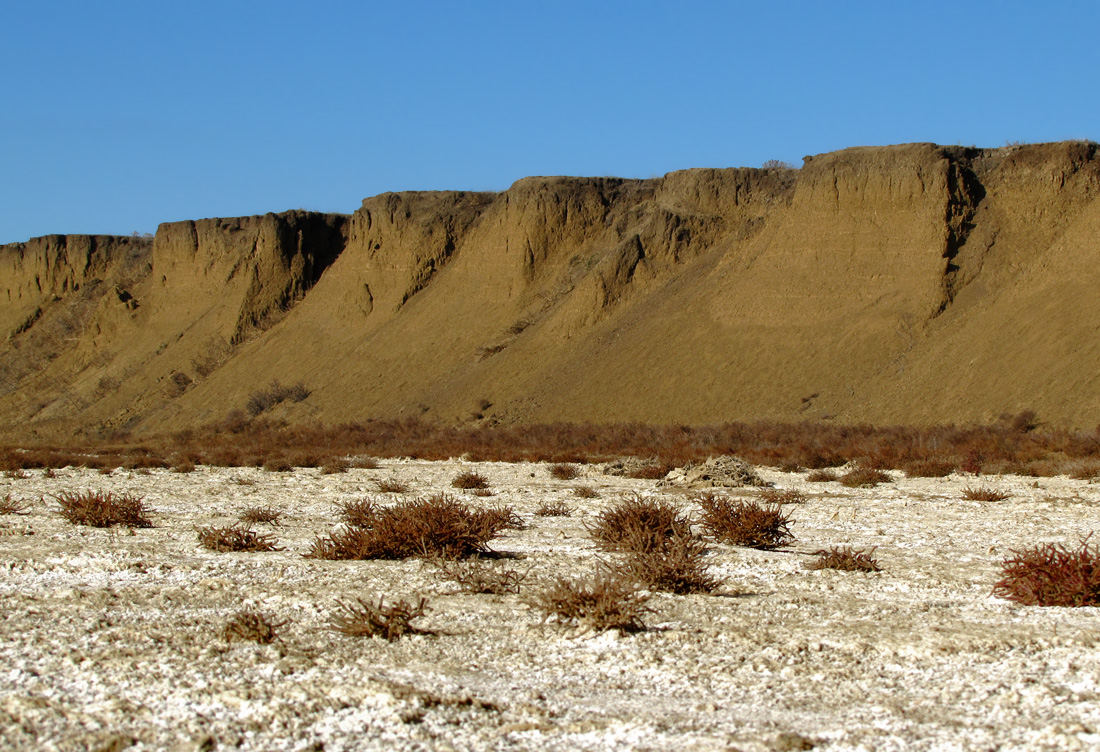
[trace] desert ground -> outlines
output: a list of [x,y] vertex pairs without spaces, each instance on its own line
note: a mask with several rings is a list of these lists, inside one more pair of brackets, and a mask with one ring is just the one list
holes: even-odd
[[[808,501],[790,506],[795,543],[769,552],[714,543],[706,553],[711,572],[723,582],[716,595],[653,595],[642,633],[585,632],[556,625],[528,602],[549,581],[591,573],[599,560],[615,564],[615,555],[598,550],[587,531],[596,514],[633,492],[697,509],[687,489],[603,474],[599,465],[583,466],[577,480],[555,480],[547,465],[380,460],[379,467],[323,476],[319,469],[198,468],[193,472],[61,469],[49,477],[40,469],[0,478],[0,494],[26,503],[22,514],[0,515],[0,748],[15,750],[654,750],[1081,750],[1100,747],[1100,614],[1096,608],[1024,607],[991,594],[1009,551],[1045,542],[1075,544],[1096,529],[1100,486],[1065,478],[954,475],[939,479],[904,478],[869,489],[806,481],[806,474],[756,468],[775,487],[805,492]],[[302,558],[315,539],[337,528],[337,504],[369,497],[384,501],[442,492],[458,495],[473,506],[512,505],[528,527],[506,531],[490,543],[503,565],[528,573],[519,595],[467,595],[423,561],[331,561]],[[328,627],[338,603],[379,597],[429,600],[430,612],[415,624],[436,633],[393,641],[345,636]],[[58,512],[57,493],[85,490],[136,493],[152,508],[152,529],[91,528],[69,524]],[[253,526],[276,538],[282,551],[219,554],[198,545],[197,528],[231,523],[252,506],[283,511],[279,526]],[[841,544],[874,549],[881,573],[808,570],[814,551]],[[284,623],[274,644],[225,640],[226,621],[248,606]],[[471,469],[487,477],[494,495],[482,499],[450,487],[453,477]],[[1011,493],[1003,502],[965,501],[962,490],[980,485]],[[559,499],[574,509],[569,517],[536,516],[538,506]],[[375,480],[407,482],[405,495],[378,493]],[[718,492],[752,498],[760,489],[736,488]],[[573,488],[594,487],[600,498],[579,498]]]

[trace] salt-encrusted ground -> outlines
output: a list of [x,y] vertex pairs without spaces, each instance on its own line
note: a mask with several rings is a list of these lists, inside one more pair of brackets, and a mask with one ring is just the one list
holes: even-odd
[[[1046,541],[1076,543],[1096,528],[1100,487],[1069,479],[980,478],[904,479],[871,490],[805,482],[804,475],[759,470],[767,480],[808,493],[809,502],[792,507],[798,541],[791,549],[772,553],[714,545],[708,559],[727,590],[720,595],[655,596],[647,633],[573,636],[543,623],[522,597],[466,596],[419,562],[329,562],[300,557],[317,535],[333,528],[336,502],[375,495],[373,479],[397,478],[411,483],[413,495],[447,491],[455,474],[474,469],[488,477],[496,495],[470,504],[513,504],[530,526],[494,540],[494,549],[521,557],[506,563],[531,570],[525,588],[556,576],[588,573],[599,554],[587,536],[584,522],[625,493],[661,494],[694,509],[684,492],[602,474],[592,466],[577,481],[554,481],[545,465],[383,460],[381,469],[322,476],[319,470],[200,469],[192,474],[114,472],[110,477],[77,468],[0,480],[0,494],[28,501],[28,515],[0,517],[0,749],[486,750],[768,749],[885,750],[1096,749],[1100,744],[1100,618],[1098,609],[1021,607],[989,595],[1003,557],[1012,549]],[[429,597],[432,611],[420,624],[442,634],[390,642],[345,637],[326,628],[336,602],[374,594]],[[64,522],[49,494],[88,488],[141,494],[155,511],[153,529],[87,529]],[[253,505],[284,510],[283,526],[272,529],[285,551],[220,555],[198,547],[197,526],[229,523]],[[288,622],[275,646],[223,641],[227,618],[248,604]],[[838,544],[874,547],[884,572],[869,574],[805,570],[812,551]],[[961,501],[962,488],[979,484],[1012,491],[1010,500],[994,503]],[[541,502],[564,498],[578,510],[569,519],[533,516]],[[595,486],[602,498],[586,501],[571,495],[575,485]]]

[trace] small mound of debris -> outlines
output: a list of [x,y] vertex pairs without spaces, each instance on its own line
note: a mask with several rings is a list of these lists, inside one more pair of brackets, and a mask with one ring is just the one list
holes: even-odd
[[721,487],[726,488],[750,486],[764,487],[773,485],[758,476],[749,464],[733,456],[710,457],[703,463],[689,463],[682,467],[674,469],[658,482],[659,487],[675,486],[699,489]]

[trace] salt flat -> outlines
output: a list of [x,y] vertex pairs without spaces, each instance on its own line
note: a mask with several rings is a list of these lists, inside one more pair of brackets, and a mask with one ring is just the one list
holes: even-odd
[[[0,480],[0,494],[28,502],[27,514],[0,516],[0,749],[86,750],[575,750],[679,749],[795,750],[1092,749],[1100,745],[1100,617],[1099,609],[1023,607],[990,595],[1009,551],[1042,542],[1076,543],[1097,527],[1100,486],[1064,478],[950,476],[942,479],[906,479],[864,490],[806,481],[804,475],[757,469],[767,481],[808,494],[808,502],[790,506],[796,543],[772,553],[714,544],[706,558],[724,588],[717,595],[654,595],[645,633],[574,634],[544,622],[525,597],[556,577],[582,575],[615,556],[598,551],[585,530],[596,514],[630,492],[660,496],[697,511],[687,491],[605,474],[585,465],[576,481],[555,480],[546,465],[382,460],[379,468],[324,476],[315,468],[275,474],[252,468],[200,468],[192,473],[114,471],[110,476],[73,468]],[[512,504],[529,527],[507,531],[491,544],[509,566],[530,571],[520,596],[465,595],[422,561],[322,561],[302,558],[316,537],[334,530],[337,503],[369,496],[384,501],[442,492],[460,496],[474,506]],[[431,610],[418,624],[439,633],[390,642],[346,637],[327,628],[337,602],[380,596],[428,597]],[[50,494],[90,489],[137,493],[153,510],[153,529],[90,529],[63,521]],[[285,513],[279,527],[254,526],[277,537],[284,550],[266,553],[214,553],[198,546],[197,527],[232,524],[244,510],[258,505]],[[275,644],[226,643],[221,634],[227,619],[248,605],[287,622]],[[813,551],[836,545],[874,547],[882,573],[807,571]],[[495,495],[482,499],[450,487],[453,477],[471,469],[487,477]],[[978,484],[1009,491],[1011,498],[993,503],[961,500],[962,488]],[[538,517],[535,509],[557,499],[576,509],[572,517]],[[394,478],[410,484],[408,495],[378,494],[373,481]],[[580,485],[594,487],[601,498],[581,500],[571,490]],[[751,498],[759,491],[746,488],[722,492]]]

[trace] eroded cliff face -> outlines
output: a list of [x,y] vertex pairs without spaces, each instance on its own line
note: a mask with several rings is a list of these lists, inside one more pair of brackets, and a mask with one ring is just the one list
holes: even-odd
[[[978,421],[1030,407],[1050,421],[1091,427],[1100,421],[1100,304],[1095,302],[1100,236],[1100,160],[1095,143],[1074,142],[983,150],[925,144],[856,148],[809,158],[801,169],[697,169],[645,181],[604,178],[524,178],[502,193],[439,192],[387,194],[367,199],[352,217],[301,213],[162,224],[152,247],[130,239],[45,238],[1,249],[0,323],[6,331],[0,412],[9,428],[164,430],[222,419],[274,379],[308,386],[309,399],[277,405],[271,413],[293,422],[335,422],[412,414],[445,420],[713,422],[761,418],[894,422]],[[36,342],[51,306],[75,310],[68,336],[44,359]]]

